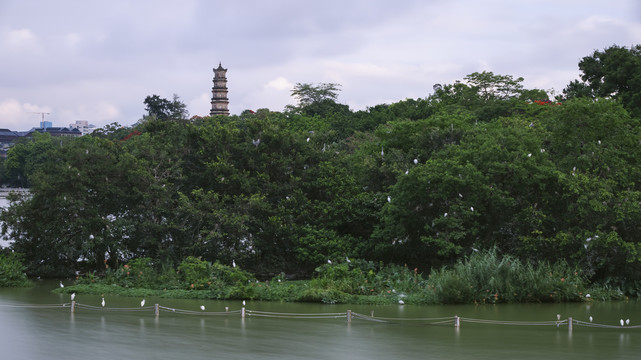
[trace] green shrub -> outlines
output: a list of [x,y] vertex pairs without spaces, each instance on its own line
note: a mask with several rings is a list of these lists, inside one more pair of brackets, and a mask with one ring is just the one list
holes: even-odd
[[446,267],[432,272],[428,281],[428,288],[433,290],[435,299],[438,303],[480,303],[551,302],[583,301],[586,287],[586,281],[577,271],[564,262],[553,264],[546,262],[540,262],[534,265],[529,263],[525,264],[517,258],[508,255],[500,257],[494,249],[483,252],[475,253],[451,267]]
[[178,267],[178,270],[180,274],[180,278],[186,283],[186,287],[192,289],[202,289],[207,285],[211,284],[212,268],[211,264],[198,258],[191,256],[189,256],[182,261]]
[[17,253],[5,253],[7,254],[0,253],[0,287],[26,287],[31,285],[25,273],[26,268],[23,266],[21,256]]

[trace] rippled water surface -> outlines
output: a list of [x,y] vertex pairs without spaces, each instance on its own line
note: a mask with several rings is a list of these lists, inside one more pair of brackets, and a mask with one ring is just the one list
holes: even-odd
[[[248,316],[244,320],[236,313],[225,316],[214,316],[207,313],[238,310],[243,306],[239,301],[211,301],[146,299],[146,305],[158,303],[169,308],[189,310],[191,314],[163,311],[156,318],[152,308],[141,311],[115,311],[123,308],[140,309],[140,299],[105,295],[106,307],[100,307],[101,297],[78,294],[76,301],[98,309],[78,308],[72,315],[69,307],[39,308],[38,305],[70,303],[69,296],[50,293],[58,282],[40,281],[33,289],[0,289],[0,347],[3,359],[322,359],[574,359],[598,358],[635,359],[641,357],[641,329],[625,328],[607,329],[575,326],[570,334],[567,325],[537,326],[493,325],[462,322],[459,330],[451,325],[428,325],[423,321],[396,321],[381,323],[355,319],[349,325],[345,318],[325,319],[292,319]],[[427,318],[460,316],[467,318],[519,321],[554,321],[557,314],[583,321],[592,315],[595,323],[616,325],[621,318],[641,323],[641,304],[634,302],[546,305],[458,306],[364,306],[270,303],[247,301],[246,309],[283,313],[328,313],[352,311],[362,314],[393,318]],[[206,313],[200,312],[200,305],[205,305]]]

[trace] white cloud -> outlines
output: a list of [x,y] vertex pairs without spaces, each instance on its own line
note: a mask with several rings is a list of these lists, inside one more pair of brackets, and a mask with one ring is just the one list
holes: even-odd
[[295,85],[284,77],[277,77],[266,84],[263,86],[267,89],[273,89],[279,91],[288,91],[292,89]]
[[[505,0],[402,1],[362,0],[312,3],[290,0],[226,2],[222,3],[199,0],[172,1],[155,3],[114,0],[106,3],[82,1],[61,2],[37,1],[39,11],[34,13],[32,1],[3,0],[0,13],[0,101],[6,113],[0,113],[0,127],[27,129],[38,124],[38,115],[20,115],[28,104],[39,104],[36,110],[49,109],[55,126],[64,126],[78,119],[85,119],[100,126],[114,121],[124,125],[134,124],[144,112],[143,98],[154,93],[169,99],[175,92],[185,101],[192,116],[209,114],[212,69],[221,61],[228,69],[230,109],[235,115],[245,109],[269,108],[278,111],[293,101],[289,93],[296,83],[336,82],[343,85],[338,100],[356,109],[428,95],[435,83],[452,83],[473,72],[487,70],[495,73],[524,77],[526,86],[560,90],[578,75],[578,63],[581,58],[613,44],[629,46],[640,42],[641,34],[638,0],[621,0],[605,3],[598,0],[542,0],[535,6],[529,3]],[[9,123],[9,117],[22,120]]]

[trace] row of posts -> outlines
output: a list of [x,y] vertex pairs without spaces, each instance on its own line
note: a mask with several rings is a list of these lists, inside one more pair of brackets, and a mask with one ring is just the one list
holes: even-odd
[[[460,328],[460,318],[456,314],[454,317],[454,328]],[[352,320],[352,310],[347,310],[346,315],[348,324],[351,324]],[[160,308],[159,304],[154,304],[154,314],[157,318],[160,314]],[[573,318],[569,316],[568,321],[568,330],[572,333],[573,323]],[[246,311],[245,307],[241,307],[241,318],[245,319],[246,315]],[[72,300],[71,305],[71,313],[75,313],[76,302]],[[229,307],[225,307],[225,311],[229,313]],[[371,317],[374,318],[374,311],[371,311]]]

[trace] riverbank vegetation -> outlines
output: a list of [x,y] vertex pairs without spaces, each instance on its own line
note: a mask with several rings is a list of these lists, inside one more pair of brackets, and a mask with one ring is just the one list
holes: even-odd
[[313,277],[308,280],[288,280],[284,273],[260,282],[250,273],[236,268],[191,257],[182,262],[176,271],[169,269],[159,270],[152,265],[149,258],[142,258],[115,269],[109,269],[102,278],[90,274],[79,277],[74,285],[54,290],[61,293],[115,294],[125,296],[211,299],[262,300],[267,301],[372,304],[456,304],[473,303],[480,304],[603,301],[624,298],[621,290],[598,287],[589,288],[587,279],[564,262],[553,264],[545,262],[534,265],[510,256],[499,257],[494,249],[472,254],[453,265],[433,271],[426,277],[415,268],[411,269],[404,265],[385,265],[363,260],[346,260],[338,263],[324,264],[316,268]]
[[[298,84],[294,91],[299,103],[278,113],[264,108],[231,116],[189,117],[176,96],[172,102],[153,95],[144,100],[148,114],[133,127],[109,126],[90,135],[72,139],[55,139],[35,133],[33,141],[11,147],[3,166],[3,183],[29,183],[30,195],[12,194],[11,205],[0,216],[5,234],[11,234],[15,251],[23,254],[28,274],[35,276],[67,276],[80,272],[79,286],[98,283],[132,290],[142,284],[155,291],[202,291],[207,298],[277,298],[274,294],[301,301],[356,301],[375,292],[380,299],[398,300],[399,291],[416,303],[509,301],[576,301],[588,291],[639,296],[641,289],[641,139],[638,95],[641,91],[641,45],[629,48],[614,46],[586,57],[578,65],[584,74],[554,99],[541,89],[525,89],[522,78],[485,72],[471,74],[452,84],[437,84],[426,98],[408,99],[355,112],[337,101],[338,84]],[[124,269],[144,266],[145,260],[163,280],[136,279]],[[368,288],[372,281],[397,281],[389,272],[419,287],[411,292],[391,285]],[[229,284],[220,279],[233,275],[241,278]],[[199,276],[217,269],[219,276]],[[287,279],[308,279],[304,284]]]
[[26,268],[22,262],[21,256],[18,254],[4,251],[0,251],[0,287],[29,287],[31,284],[25,272]]

